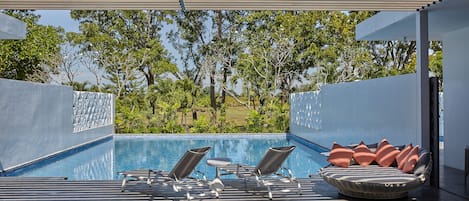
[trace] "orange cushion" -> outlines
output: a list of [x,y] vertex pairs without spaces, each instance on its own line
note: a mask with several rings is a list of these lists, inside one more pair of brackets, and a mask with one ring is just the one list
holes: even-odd
[[413,147],[412,144],[407,145],[403,150],[402,148],[401,152],[396,156],[396,160],[398,165],[398,169],[401,170],[403,169],[404,165],[407,160],[408,153],[410,152]]
[[330,154],[328,158],[328,161],[336,166],[341,167],[348,167],[352,158],[353,152],[353,150],[346,148],[336,143],[335,142],[330,152]]
[[395,161],[396,157],[396,155],[400,153],[400,151],[398,150],[393,146],[385,139],[383,139],[381,143],[379,145],[376,151],[376,159],[375,159],[378,164],[383,167],[388,167]]
[[353,157],[357,163],[364,167],[368,166],[370,163],[374,161],[376,157],[374,153],[367,147],[363,141],[355,148],[354,149]]
[[414,147],[413,147],[411,151],[408,154],[406,158],[408,158],[407,159],[403,167],[402,172],[408,173],[412,173],[419,158],[418,151],[419,153],[419,149],[418,145]]

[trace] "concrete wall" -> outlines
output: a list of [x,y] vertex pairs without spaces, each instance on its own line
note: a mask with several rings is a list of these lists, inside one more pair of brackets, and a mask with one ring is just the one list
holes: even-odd
[[377,142],[386,137],[393,145],[399,145],[411,143],[418,144],[417,127],[416,75],[414,74],[405,75],[348,83],[343,83],[323,86],[320,92],[312,92],[292,94],[290,98],[291,104],[291,109],[290,132],[323,146],[330,148],[334,141],[345,145],[349,144],[358,143],[363,139],[367,143]]
[[466,145],[469,145],[469,105],[469,53],[468,49],[469,45],[469,28],[464,29],[448,33],[443,36],[443,56],[444,88],[444,110],[445,119],[444,123],[445,147],[444,155],[445,161],[445,165],[462,170],[464,169],[464,149]]
[[6,170],[23,163],[63,150],[72,146],[84,143],[106,135],[113,132],[108,132],[113,125],[102,128],[102,132],[98,132],[91,130],[78,133],[73,133],[73,125],[72,121],[73,117],[73,90],[69,87],[41,84],[19,81],[0,79],[0,170]]

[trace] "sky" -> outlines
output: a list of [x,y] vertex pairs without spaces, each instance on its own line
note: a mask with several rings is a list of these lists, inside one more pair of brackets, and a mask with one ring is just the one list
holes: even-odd
[[[44,25],[50,25],[64,28],[65,32],[79,32],[79,22],[74,20],[70,16],[70,10],[36,10],[35,12],[41,16],[38,23]],[[161,35],[162,43],[168,51],[173,58],[173,62],[175,62],[178,67],[182,68],[183,64],[179,58],[180,56],[177,50],[170,44],[169,40],[165,36],[167,32],[172,28],[170,27],[166,27],[162,29]],[[80,67],[75,81],[81,82],[88,81],[93,84],[95,83],[95,79],[92,73],[91,73],[84,67]],[[230,85],[238,94],[242,91],[242,83],[237,83],[234,87]],[[208,80],[203,80],[204,85],[208,85]]]
[[[35,12],[41,16],[39,19],[38,23],[44,25],[51,25],[56,27],[60,27],[64,28],[65,32],[79,32],[79,22],[74,20],[70,16],[70,10],[36,10]],[[79,70],[77,77],[77,81],[83,82],[84,81],[88,81],[91,83],[95,83],[95,78],[86,68],[82,67]],[[163,44],[173,57],[179,57],[177,52],[174,48],[165,37],[162,37],[163,43]],[[174,59],[178,66],[182,66],[182,62],[177,59]],[[166,34],[167,30],[162,30],[162,36]]]
[[66,32],[78,32],[79,30],[79,25],[78,21],[73,20],[70,16],[70,11],[68,10],[37,10],[36,13],[40,15],[39,24],[57,26],[64,28]]

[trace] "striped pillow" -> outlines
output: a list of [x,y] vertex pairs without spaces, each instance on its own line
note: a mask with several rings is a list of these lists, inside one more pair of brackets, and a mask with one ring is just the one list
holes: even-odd
[[411,151],[408,154],[406,158],[408,158],[407,159],[403,167],[402,172],[408,173],[412,173],[414,169],[419,158],[419,153],[418,155],[419,150],[419,146],[418,145],[414,147],[413,147]]
[[354,149],[353,157],[357,163],[361,166],[365,167],[367,166],[374,161],[376,157],[375,153],[372,152],[363,141],[358,145]]
[[410,144],[400,151],[400,153],[396,156],[397,166],[398,164],[398,169],[401,170],[403,169],[405,162],[406,164],[408,154],[411,150],[413,148],[412,144]]
[[399,150],[398,150],[385,139],[383,139],[379,145],[376,151],[376,159],[375,159],[378,164],[383,167],[388,167],[395,161],[396,157],[400,152]]
[[353,150],[344,147],[336,143],[334,143],[327,161],[339,167],[348,167],[350,164],[353,154]]

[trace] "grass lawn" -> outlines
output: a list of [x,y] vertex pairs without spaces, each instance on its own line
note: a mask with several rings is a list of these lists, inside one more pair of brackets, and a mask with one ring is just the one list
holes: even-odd
[[[249,111],[246,107],[242,106],[231,106],[233,107],[228,107],[226,110],[226,122],[229,122],[230,125],[236,126],[240,126],[245,125],[246,121],[246,119],[249,115]],[[209,108],[205,108],[203,109],[197,113],[198,117],[205,116],[208,120],[210,117],[210,110]],[[186,123],[190,125],[192,125],[193,120],[192,118],[192,114],[188,113],[190,114],[186,114],[186,119],[187,117]],[[178,111],[178,118],[180,122],[181,118],[182,113]],[[219,118],[220,116],[220,111],[217,111],[218,113],[217,117]]]

